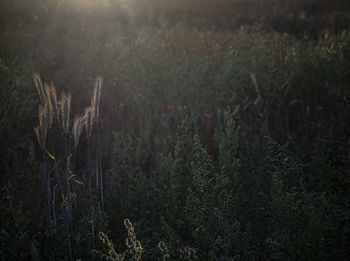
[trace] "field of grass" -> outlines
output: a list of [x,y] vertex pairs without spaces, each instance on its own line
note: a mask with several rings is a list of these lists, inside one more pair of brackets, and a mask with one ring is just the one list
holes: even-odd
[[350,46],[350,3],[346,0],[194,0],[190,1],[180,0],[38,0],[18,1],[2,0],[0,8],[0,260],[347,260],[350,253]]

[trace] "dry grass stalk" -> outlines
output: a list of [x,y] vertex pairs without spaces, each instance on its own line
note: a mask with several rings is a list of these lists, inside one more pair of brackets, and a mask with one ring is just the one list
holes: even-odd
[[45,103],[44,110],[46,115],[46,119],[47,129],[50,129],[52,125],[53,119],[53,114],[51,110],[50,109],[50,105],[47,103]]
[[33,77],[36,89],[37,89],[38,93],[40,99],[42,104],[45,104],[46,102],[46,97],[42,82],[39,74],[37,73],[33,73]]
[[69,92],[67,96],[67,94],[63,92],[61,98],[60,104],[61,108],[61,120],[62,128],[65,134],[68,134],[69,128],[70,113],[71,99],[71,95]]
[[94,118],[94,108],[90,106],[90,107],[85,108],[84,118],[85,120],[85,124],[86,134],[88,138],[91,137],[92,130]]
[[59,113],[59,109],[57,99],[57,95],[55,86],[54,86],[52,82],[50,85],[46,84],[44,86],[45,91],[47,99],[49,104],[49,108],[54,118],[58,119]]
[[73,132],[74,144],[74,148],[76,148],[78,144],[79,140],[79,138],[81,134],[83,128],[84,118],[81,116],[75,115],[75,117],[73,127]]
[[39,125],[40,127],[46,125],[46,119],[47,115],[46,117],[47,113],[46,115],[45,107],[42,107],[44,106],[40,104],[38,109],[39,121]]
[[51,127],[52,121],[52,114],[50,112],[49,108],[47,103],[44,105],[39,104],[39,113],[38,111],[39,117],[39,126],[48,129]]
[[43,149],[45,149],[46,145],[47,129],[43,126],[38,126],[34,128],[35,132],[35,133],[37,137],[38,142],[42,148]]
[[47,131],[50,126],[50,115],[47,105],[43,106],[44,105],[39,105],[39,126],[35,128],[35,132],[39,143],[43,149],[45,148],[47,135]]
[[260,90],[256,77],[254,73],[250,73],[250,75],[251,81],[254,87],[257,94],[257,97],[254,102],[254,105],[257,105],[262,99],[261,91]]
[[91,104],[93,108],[94,118],[95,122],[98,123],[99,115],[99,106],[100,102],[101,90],[103,82],[103,79],[100,77],[98,77],[95,82],[94,92],[93,95],[92,99]]

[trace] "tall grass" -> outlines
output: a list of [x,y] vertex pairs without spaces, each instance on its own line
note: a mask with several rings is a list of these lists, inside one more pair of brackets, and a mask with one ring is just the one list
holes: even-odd
[[[71,161],[74,152],[74,161],[77,150],[77,146],[83,127],[85,127],[89,145],[94,119],[99,118],[99,100],[102,82],[101,78],[97,79],[91,106],[86,108],[84,116],[75,116],[72,130],[70,117],[71,113],[71,94],[62,93],[60,101],[57,100],[56,89],[53,84],[43,84],[38,73],[34,73],[33,78],[42,104],[39,105],[39,126],[35,128],[37,139],[43,151],[44,163],[46,171],[47,181],[47,227],[49,242],[50,255],[52,260],[56,259],[58,254],[56,244],[58,244],[57,236],[58,230],[55,210],[56,198],[55,199],[56,191],[52,192],[52,187],[57,188],[62,196],[62,200],[61,204],[65,211],[65,220],[67,247],[69,260],[75,260],[75,254],[74,249],[76,244],[74,241],[75,234],[80,232],[74,230],[73,212],[73,202],[76,202],[76,195],[72,181],[82,185],[85,184],[75,178],[74,169],[74,165]],[[93,192],[91,186],[92,165],[90,158],[90,152],[88,151],[89,172],[90,201],[92,249],[95,249],[95,231],[94,216],[95,200],[92,194],[97,195],[97,190]],[[51,154],[48,150],[55,147],[53,146],[57,144],[47,144],[48,142],[62,139],[65,148],[62,159],[57,158],[61,156]],[[50,128],[60,127],[63,137],[52,137],[52,139],[48,139],[48,133]],[[65,190],[60,183],[60,172],[63,171],[66,185]],[[57,169],[55,179],[52,179],[52,172]],[[47,162],[47,157],[54,161],[53,165]],[[56,235],[56,242],[53,241],[54,232]],[[59,166],[61,160],[64,162],[62,167]],[[96,174],[100,170],[96,167]],[[53,126],[53,118],[56,122]],[[57,135],[54,131],[51,135]],[[52,169],[47,170],[50,165]],[[95,182],[98,183],[97,177]]]

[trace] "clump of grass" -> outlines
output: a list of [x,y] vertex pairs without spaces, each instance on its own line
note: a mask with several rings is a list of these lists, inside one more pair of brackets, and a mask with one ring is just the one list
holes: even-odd
[[[47,145],[47,140],[52,141],[61,137],[52,136],[52,139],[47,139],[48,131],[52,126],[53,118],[58,119],[59,126],[64,135],[65,152],[63,156],[66,187],[61,187],[59,182],[52,185],[56,188],[53,193],[55,194],[57,189],[62,189],[61,193],[62,197],[62,206],[65,210],[65,223],[68,246],[69,259],[74,261],[75,253],[74,231],[73,212],[73,202],[76,198],[76,193],[74,190],[73,181],[79,184],[84,184],[76,179],[73,170],[74,165],[71,161],[71,151],[74,150],[74,161],[80,136],[83,129],[85,127],[88,139],[88,156],[90,187],[91,214],[94,212],[94,202],[93,193],[91,189],[91,181],[92,165],[90,161],[90,141],[94,119],[99,117],[99,107],[101,91],[102,78],[98,78],[95,83],[94,95],[92,99],[91,106],[87,107],[83,115],[75,114],[74,120],[71,128],[71,121],[70,117],[71,111],[71,93],[62,92],[60,101],[58,103],[56,89],[53,83],[49,84],[45,83],[43,84],[38,73],[34,73],[33,76],[35,85],[42,104],[39,105],[39,125],[34,129],[39,143],[42,148],[55,163],[54,164],[51,171],[46,171],[47,178],[48,218],[48,231],[50,248],[52,259],[55,255],[55,247],[53,243],[53,226],[51,220],[52,212],[56,218],[55,209],[56,196],[51,194],[51,175],[55,169],[59,168],[58,164],[61,160],[58,156],[54,156],[47,151],[46,147],[54,148]],[[95,225],[95,221],[93,215],[91,215],[92,246],[94,249]],[[57,180],[63,178],[57,173]],[[100,171],[96,166],[96,173]],[[53,197],[53,201],[51,205],[51,197]],[[55,217],[55,228],[57,226]]]

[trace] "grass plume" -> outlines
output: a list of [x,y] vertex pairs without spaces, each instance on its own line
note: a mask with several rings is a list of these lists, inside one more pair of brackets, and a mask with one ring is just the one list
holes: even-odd
[[69,127],[70,113],[71,99],[71,95],[69,92],[67,96],[67,94],[63,92],[61,99],[60,106],[61,104],[61,120],[62,128],[65,134],[68,134]]
[[75,150],[77,146],[79,141],[79,138],[81,134],[83,127],[84,122],[84,118],[82,116],[76,115],[75,116],[73,127],[73,132],[74,146]]
[[56,89],[53,83],[49,84],[51,85],[46,84],[44,85],[45,87],[45,91],[47,99],[48,97],[47,101],[49,104],[49,108],[54,118],[58,119],[59,113],[59,109],[58,105]]
[[44,127],[47,131],[51,126],[52,122],[52,114],[50,113],[49,106],[46,102],[44,105],[40,104],[39,107],[39,113],[38,111],[39,119],[39,125],[40,127]]
[[38,142],[43,150],[44,148],[45,150],[46,145],[47,129],[42,126],[38,126],[34,129]]
[[101,90],[103,82],[103,79],[100,77],[98,77],[95,82],[95,85],[92,99],[91,104],[93,108],[94,118],[95,122],[98,123],[99,117],[99,106],[100,102]]
[[94,118],[94,108],[90,106],[90,107],[85,108],[85,110],[84,117],[85,121],[84,123],[87,137],[90,138],[91,136],[93,124]]
[[39,73],[34,72],[36,73],[33,73],[33,77],[35,85],[36,88],[41,102],[43,104],[45,104],[46,100],[46,97],[42,82],[41,78],[39,74]]

